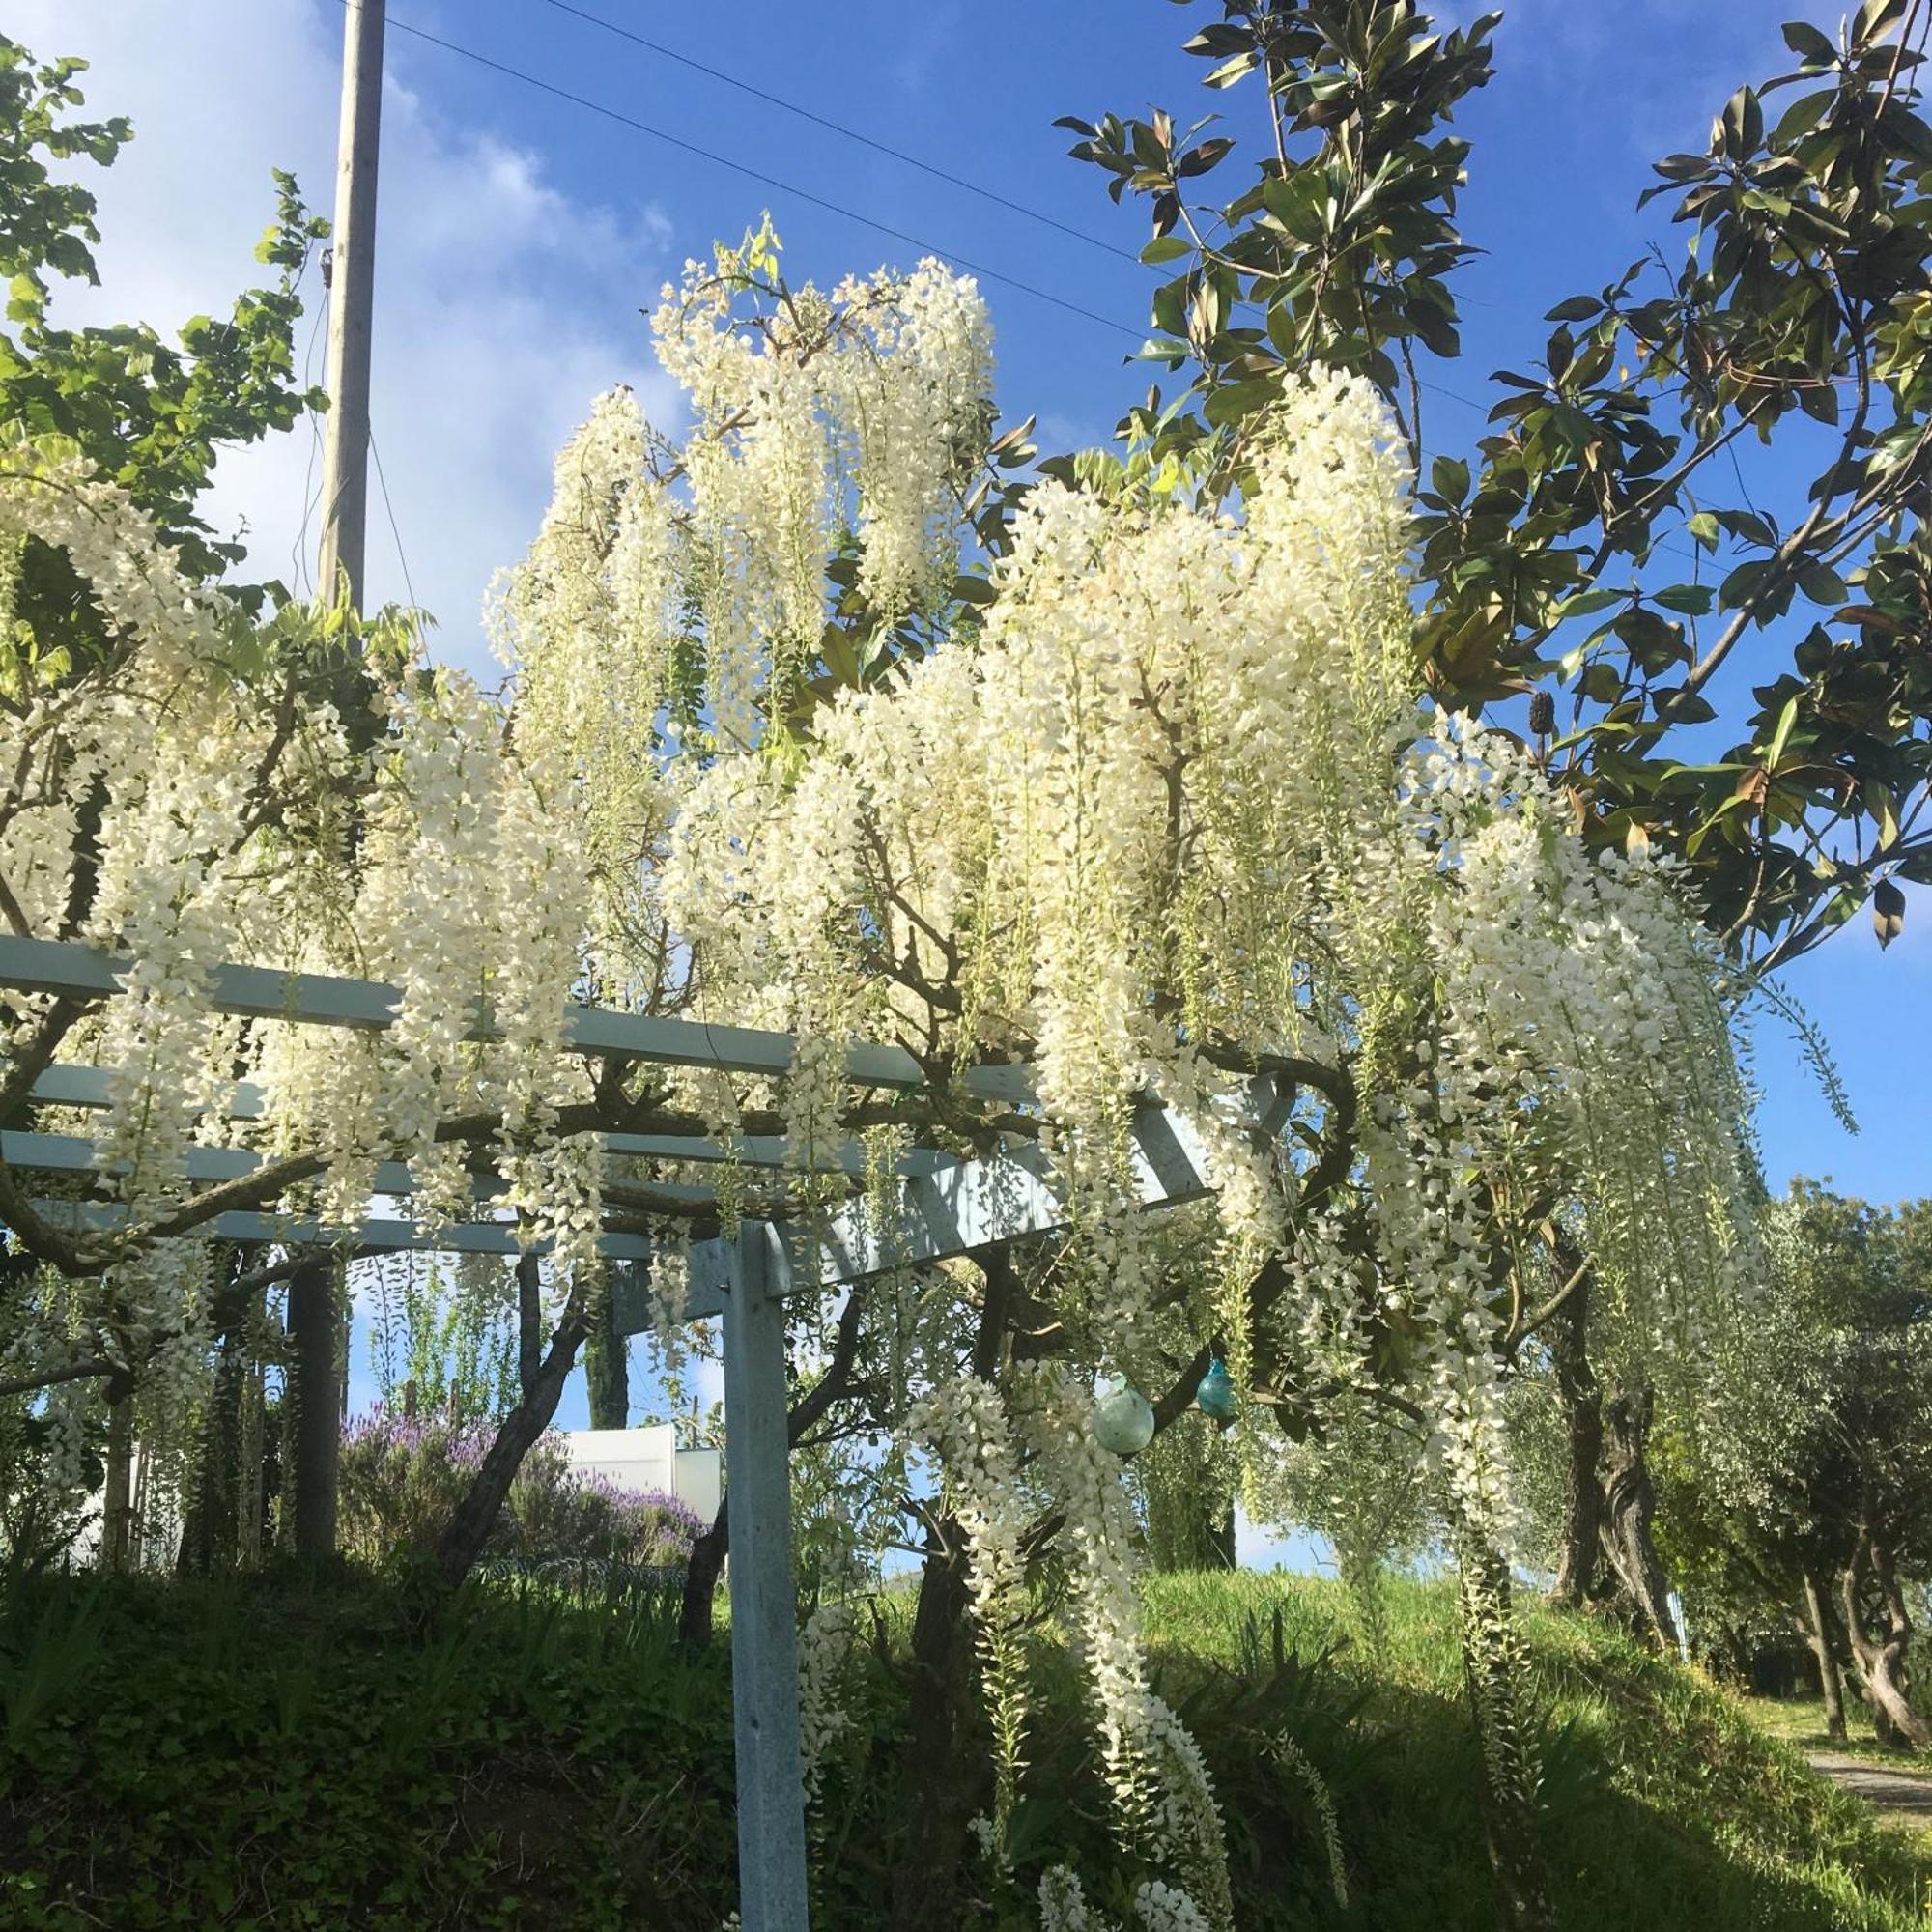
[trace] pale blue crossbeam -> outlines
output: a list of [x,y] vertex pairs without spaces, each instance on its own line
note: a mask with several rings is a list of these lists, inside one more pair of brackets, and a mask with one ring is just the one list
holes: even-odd
[[[292,1247],[342,1247],[353,1250],[474,1253],[508,1256],[522,1253],[513,1223],[476,1222],[441,1226],[427,1234],[411,1221],[377,1217],[349,1226],[327,1225],[312,1218],[233,1209],[192,1229],[190,1238],[256,1242]],[[128,1209],[110,1204],[43,1199],[34,1202],[35,1209],[53,1225],[69,1231],[117,1232],[128,1226]],[[649,1261],[657,1246],[644,1236],[607,1231],[598,1240],[599,1253],[612,1260]],[[719,1312],[715,1290],[709,1313]],[[534,1251],[547,1252],[550,1244],[539,1242]]]
[[[610,1132],[599,1136],[605,1150],[612,1154],[712,1165],[733,1160],[745,1166],[762,1168],[795,1167],[782,1135],[746,1136],[731,1148],[710,1137]],[[112,1102],[113,1074],[109,1068],[60,1063],[43,1071],[30,1093],[36,1102],[83,1110],[102,1110]],[[810,1172],[842,1172],[856,1179],[867,1173],[866,1151],[856,1142],[848,1140],[814,1155]],[[221,1111],[226,1119],[248,1121],[267,1118],[268,1101],[258,1083],[241,1081],[233,1087]],[[903,1175],[929,1173],[957,1164],[959,1157],[935,1149],[912,1147],[895,1164],[895,1172]]]
[[[567,1044],[578,1052],[608,1057],[636,1057],[666,1065],[709,1066],[735,1073],[781,1077],[791,1069],[794,1037],[775,1032],[681,1019],[653,1017],[570,1004],[565,1007]],[[208,1002],[214,1010],[246,1017],[381,1031],[394,1024],[402,992],[390,983],[230,963],[214,968]],[[24,991],[90,998],[119,995],[133,962],[83,945],[0,935],[0,983]],[[848,1049],[845,1076],[856,1085],[916,1091],[928,1085],[923,1069],[906,1049],[887,1043],[860,1042]],[[959,1089],[976,1099],[1017,1104],[1034,1098],[1030,1076],[1022,1065],[967,1067],[958,1077]],[[468,1037],[480,1039],[494,1037],[487,1016],[479,1014]]]

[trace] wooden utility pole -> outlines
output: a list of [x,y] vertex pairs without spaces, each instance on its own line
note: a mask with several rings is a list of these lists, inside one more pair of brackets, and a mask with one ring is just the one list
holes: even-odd
[[334,598],[345,582],[350,603],[359,609],[363,601],[369,429],[369,386],[382,80],[386,0],[347,0],[332,256],[327,386],[330,400],[327,420],[318,587],[324,598]]

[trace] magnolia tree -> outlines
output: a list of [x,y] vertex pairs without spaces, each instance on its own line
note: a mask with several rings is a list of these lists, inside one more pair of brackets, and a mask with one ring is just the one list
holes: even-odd
[[[1334,372],[1290,382],[1215,497],[1144,458],[989,492],[989,328],[974,288],[932,264],[821,293],[785,286],[767,232],[668,289],[655,332],[694,425],[673,448],[615,392],[561,455],[553,510],[496,604],[513,681],[497,698],[334,611],[289,610],[264,626],[186,580],[144,515],[71,448],[14,431],[0,459],[0,528],[69,558],[113,642],[99,662],[32,690],[0,720],[0,871],[15,931],[106,946],[129,961],[123,996],[14,1003],[2,1112],[59,1056],[109,1073],[84,1216],[0,1169],[0,1216],[43,1267],[0,1369],[76,1445],[104,1363],[158,1442],[208,1399],[212,1219],[237,1207],[318,1214],[353,1244],[383,1160],[407,1161],[424,1231],[473,1215],[482,1173],[532,1253],[516,1274],[551,1328],[443,1545],[459,1571],[549,1414],[600,1292],[599,1230],[641,1227],[658,1240],[651,1295],[674,1328],[683,1239],[755,1212],[812,1220],[850,1190],[834,1148],[860,1135],[874,1212],[895,1212],[894,1163],[914,1137],[968,1152],[1032,1140],[1047,1151],[1068,1212],[1063,1238],[795,1309],[807,1430],[849,1391],[883,1432],[872,1534],[909,1514],[925,1526],[919,1642],[935,1667],[912,1717],[921,1816],[904,1889],[952,1913],[972,1824],[981,1889],[1019,1884],[1009,1829],[1027,1770],[1031,1584],[1058,1574],[1121,1830],[1113,1900],[1146,1928],[1230,1924],[1216,1798],[1196,1742],[1153,1690],[1139,1644],[1134,1518],[1121,1454],[1211,1399],[1260,1483],[1290,1421],[1303,1485],[1366,1547],[1375,1514],[1321,1472],[1370,1441],[1427,1502],[1463,1567],[1465,1649],[1498,1873],[1518,1923],[1548,1918],[1529,1820],[1536,1775],[1509,1603],[1510,1480],[1502,1388],[1509,1350],[1554,1317],[1549,1250],[1579,1245],[1601,1294],[1658,1350],[1699,1346],[1750,1264],[1747,1166],[1719,965],[1665,860],[1585,848],[1567,805],[1513,740],[1416,701],[1407,450],[1372,387]],[[565,999],[793,1032],[790,1074],[767,1083],[571,1051]],[[1213,1181],[1206,1269],[1164,1269],[1136,1205],[1130,1127],[1149,1095],[1191,1124]],[[367,1035],[217,1013],[210,975],[222,959],[384,979],[401,989],[396,1024]],[[606,1153],[611,1131],[786,1136],[788,1168],[774,1180],[728,1160],[695,1217],[679,1165]],[[901,1043],[927,1071],[929,1093],[881,1104],[842,1077],[859,1038]],[[958,1768],[975,1727],[958,1668],[976,1647],[994,1745],[989,1795]],[[1034,1102],[984,1105],[955,1076],[986,1062],[1028,1066]],[[1038,1880],[1047,1926],[1105,1923],[1070,1870]],[[190,1150],[244,1144],[264,1159],[239,1180],[190,1183]],[[836,1616],[808,1642],[808,1755],[820,1730]],[[995,554],[962,595],[977,517]],[[226,1118],[238,1078],[261,1090],[250,1119]]]

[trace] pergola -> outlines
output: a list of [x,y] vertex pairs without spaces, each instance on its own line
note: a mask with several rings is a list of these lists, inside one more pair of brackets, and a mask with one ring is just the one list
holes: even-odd
[[[791,1564],[784,1302],[788,1295],[998,1248],[1065,1226],[1067,1217],[1045,1157],[1032,1141],[1009,1135],[983,1159],[916,1148],[900,1165],[892,1227],[856,1208],[814,1222],[745,1219],[736,1235],[690,1244],[685,1320],[723,1317],[726,1492],[741,1915],[745,1932],[802,1932],[809,1920],[798,1708],[796,1605]],[[781,1077],[790,1068],[795,1042],[789,1035],[570,1006],[566,1050],[596,1057]],[[371,1219],[344,1228],[253,1209],[219,1212],[188,1231],[198,1238],[513,1255],[520,1251],[513,1225],[489,1211],[495,1178],[477,1175],[477,1217],[424,1234],[407,1219]],[[223,1014],[378,1031],[394,1023],[401,994],[386,983],[225,963],[213,973],[209,1005]],[[0,936],[0,987],[88,1001],[118,997],[128,961],[81,945]],[[1202,1150],[1190,1126],[1152,1097],[1136,1105],[1131,1136],[1136,1186],[1144,1208],[1175,1206],[1209,1192]],[[779,1138],[750,1139],[730,1151],[698,1136],[605,1133],[611,1153],[782,1168],[786,1151]],[[98,1171],[95,1144],[83,1137],[6,1130],[0,1137],[6,1166],[24,1172],[81,1174]],[[861,1087],[916,1092],[928,1084],[918,1060],[899,1046],[867,1042],[849,1050],[845,1077]],[[107,1104],[109,1076],[99,1067],[54,1063],[33,1082],[34,1101],[83,1110]],[[1023,1108],[1035,1098],[1024,1067],[991,1065],[964,1069],[956,1084],[975,1098]],[[244,1147],[196,1146],[187,1159],[190,1183],[243,1181],[262,1158]],[[65,1228],[112,1230],[126,1211],[111,1205],[43,1200],[34,1208]],[[643,1235],[606,1230],[599,1245],[612,1259],[647,1261],[652,1244]],[[260,1118],[265,1097],[244,1082],[228,1098],[228,1119]],[[412,1188],[407,1168],[391,1161],[377,1172],[378,1193],[406,1198]],[[619,1330],[642,1333],[654,1324],[641,1296],[618,1302]],[[1264,1118],[1277,1126],[1293,1094],[1269,1092]],[[849,1146],[837,1158],[855,1175],[863,1160]],[[711,1190],[683,1190],[696,1203]]]

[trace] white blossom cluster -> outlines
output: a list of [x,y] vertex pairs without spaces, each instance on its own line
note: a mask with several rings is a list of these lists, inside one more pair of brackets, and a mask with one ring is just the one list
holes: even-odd
[[966,1541],[967,1577],[982,1667],[982,1683],[995,1742],[996,1795],[990,1836],[1002,1850],[1024,1762],[1027,1706],[1023,1621],[1027,1608],[1023,1539],[1034,1515],[1036,1497],[1022,1477],[1023,1449],[997,1387],[980,1378],[965,1377],[934,1388],[907,1416],[907,1437],[932,1451],[945,1474],[949,1506]]
[[[1080,1879],[1066,1866],[1053,1866],[1042,1875],[1037,1894],[1040,1916],[1040,1932],[1118,1932],[1117,1920],[1088,1904]],[[1134,1920],[1141,1932],[1213,1932],[1212,1922],[1186,1893],[1157,1880],[1144,1880],[1136,1887],[1133,1898]]]
[[927,260],[906,277],[882,272],[824,295],[769,281],[778,244],[767,236],[711,265],[689,263],[681,285],[667,285],[653,326],[660,363],[683,389],[694,426],[675,461],[648,430],[629,388],[606,394],[557,460],[554,498],[527,556],[498,583],[493,615],[500,648],[522,680],[521,729],[560,741],[593,770],[613,861],[653,823],[652,776],[637,753],[668,701],[673,732],[690,727],[701,700],[717,743],[745,751],[758,743],[760,705],[781,707],[818,645],[828,613],[827,564],[850,548],[858,591],[883,625],[937,607],[951,592],[965,482],[984,449],[992,369],[988,317],[973,283]]
[[[1414,706],[1406,455],[1371,388],[1330,372],[1293,383],[1254,448],[1236,511],[1150,491],[1037,484],[1018,513],[979,630],[789,723],[841,583],[885,626],[942,617],[957,561],[959,487],[984,445],[989,335],[977,292],[933,265],[820,294],[782,288],[768,234],[668,290],[655,331],[695,422],[681,454],[652,437],[628,392],[605,397],[558,461],[554,505],[496,604],[516,692],[506,707],[451,673],[363,668],[366,718],[263,672],[332,636],[318,612],[257,628],[186,583],[127,498],[53,443],[0,443],[0,543],[34,537],[67,551],[117,643],[108,660],[0,715],[0,867],[16,930],[91,940],[130,956],[129,990],[83,1038],[111,1078],[101,1178],[138,1226],[166,1228],[193,1144],[249,1132],[293,1177],[271,1204],[350,1225],[367,1212],[378,1161],[406,1160],[426,1224],[470,1213],[484,1155],[526,1240],[554,1240],[565,1279],[594,1262],[605,1165],[580,1113],[589,1081],[565,1034],[573,993],[794,1033],[795,1064],[768,1092],[707,1068],[664,1076],[662,1093],[732,1151],[751,1113],[778,1109],[802,1194],[835,1172],[852,1040],[896,1038],[933,1067],[1023,1060],[1037,1099],[1000,1119],[950,1094],[949,1132],[1037,1135],[1066,1197],[1071,1237],[1050,1292],[1071,1364],[1003,1383],[935,1374],[906,1434],[933,1449],[963,1529],[1000,1761],[1001,1832],[1023,1760],[1025,1532],[1051,1502],[1077,1643],[1125,1837],[1157,1868],[1134,1907],[1148,1928],[1229,1924],[1216,1800],[1195,1743],[1151,1691],[1139,1643],[1130,1501],[1088,1417],[1092,1378],[1150,1378],[1162,1281],[1138,1206],[1130,1124],[1151,1094],[1192,1124],[1216,1190],[1219,1287],[1204,1313],[1245,1402],[1265,1342],[1275,1375],[1350,1391],[1377,1378],[1420,1414],[1457,1547],[1494,1549],[1512,1511],[1498,1365],[1551,1216],[1577,1226],[1620,1318],[1662,1350],[1702,1345],[1709,1293],[1747,1274],[1751,1177],[1716,964],[1660,863],[1594,854],[1535,766],[1506,736]],[[213,1016],[210,973],[230,958],[390,981],[396,1023],[368,1034]],[[194,1335],[205,1290],[164,1246],[100,1292],[148,1333]],[[1047,1923],[1098,1925],[1069,1873],[1041,1889]],[[267,1113],[247,1129],[220,1117],[238,1076],[262,1088]],[[1286,1290],[1259,1333],[1249,1287],[1268,1266]],[[734,1227],[743,1175],[725,1161],[717,1210]],[[44,1321],[47,1351],[72,1344],[71,1308]],[[674,1257],[655,1292],[682,1300]]]
[[[289,1021],[265,1024],[262,1070],[276,1146],[284,1151],[316,1147],[329,1157],[322,1210],[347,1226],[365,1213],[377,1159],[409,1161],[417,1214],[428,1222],[469,1217],[475,1206],[464,1143],[442,1137],[443,1123],[468,1117],[492,1118],[497,1165],[525,1239],[554,1241],[559,1261],[574,1268],[595,1262],[602,1158],[590,1136],[556,1132],[559,1107],[585,1094],[586,1075],[567,1050],[564,1007],[578,978],[592,905],[579,837],[577,788],[555,760],[506,756],[497,715],[467,680],[445,671],[396,694],[369,778],[357,891],[347,917],[360,972],[400,988],[394,1024],[348,1048],[325,1030]],[[318,968],[327,958],[317,947],[296,964]]]
[[[1290,1291],[1269,1321],[1276,1373],[1350,1389],[1378,1378],[1424,1415],[1435,1497],[1463,1548],[1497,1547],[1512,1523],[1500,1346],[1547,1275],[1536,1230],[1554,1213],[1576,1218],[1617,1301],[1666,1349],[1696,1338],[1697,1310],[1735,1289],[1748,1252],[1751,1176],[1717,962],[1660,863],[1596,855],[1533,762],[1503,735],[1414,704],[1406,460],[1377,397],[1361,382],[1326,373],[1291,386],[1243,480],[1238,516],[1163,497],[1040,484],[1025,500],[976,647],[935,652],[878,691],[843,694],[793,763],[718,764],[689,786],[673,839],[666,906],[706,959],[707,995],[726,1010],[858,1016],[930,1054],[1027,1060],[1075,1234],[1057,1310],[1086,1368],[1131,1378],[1148,1361],[1153,1276],[1134,1192],[1128,1126],[1136,1097],[1152,1091],[1192,1121],[1217,1185],[1225,1286],[1211,1309],[1240,1396],[1254,1372],[1247,1291],[1264,1263],[1283,1266]],[[1144,1695],[1118,1475],[1078,1425],[1030,1467],[1068,1519],[1062,1540],[1107,1761],[1124,1800],[1188,1785]],[[1293,1082],[1295,1125],[1344,1156],[1319,1204],[1300,1198],[1316,1163],[1264,1132],[1257,1071]],[[960,1434],[962,1493],[984,1476],[978,1428]],[[1211,1794],[1171,1831],[1199,1844],[1211,1833]],[[1194,1903],[1219,1910],[1188,1870]]]
[[[60,444],[12,436],[0,447],[0,540],[34,539],[62,553],[94,603],[94,632],[54,667],[41,666],[0,719],[0,867],[10,925],[24,936],[86,941],[125,958],[124,992],[66,1034],[61,1057],[90,1060],[107,1074],[107,1105],[84,1123],[97,1144],[97,1187],[119,1210],[117,1242],[99,1246],[105,1270],[75,1296],[41,1296],[11,1355],[53,1367],[78,1348],[140,1365],[149,1467],[165,1463],[169,1433],[190,1439],[206,1371],[206,1250],[191,1241],[144,1241],[187,1212],[191,1151],[254,1142],[288,1177],[249,1206],[308,1211],[349,1229],[369,1213],[376,1162],[409,1161],[422,1221],[475,1214],[474,1154],[494,1152],[522,1232],[580,1266],[596,1253],[601,1159],[594,1139],[560,1131],[560,1110],[586,1091],[563,1026],[592,914],[579,778],[558,753],[522,754],[505,744],[500,713],[463,679],[408,667],[398,681],[372,657],[361,672],[368,722],[359,750],[316,670],[341,635],[334,614],[293,607],[259,624],[217,593],[189,586],[144,515]],[[400,990],[395,1025],[381,1034],[218,1014],[211,1005],[215,969],[229,961],[387,980]],[[238,1080],[255,1085],[252,1119],[229,1119]],[[29,1001],[14,1033],[29,1041],[50,1008]]]
[[841,1603],[821,1604],[807,1620],[799,1638],[800,1732],[804,1785],[808,1803],[816,1797],[823,1780],[831,1749],[851,1729],[852,1718],[845,1699],[851,1669],[856,1624],[851,1605]]
[[909,1429],[936,1455],[945,1476],[947,1504],[966,1538],[969,1582],[996,1750],[996,1809],[984,1836],[999,1854],[1023,1762],[1027,1699],[1026,1658],[1018,1634],[1028,1607],[1024,1538],[1047,1504],[1066,1519],[1057,1546],[1068,1581],[1070,1636],[1087,1681],[1124,1845],[1183,1878],[1187,1889],[1159,1888],[1156,1908],[1171,1897],[1203,1918],[1176,1921],[1226,1929],[1233,1922],[1220,1813],[1199,1747],[1174,1712],[1151,1690],[1140,1643],[1133,1516],[1119,1462],[1092,1435],[1090,1404],[1065,1373],[1043,1372],[1023,1383],[1015,1414],[992,1382],[970,1375],[937,1386],[914,1410]]

